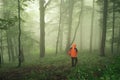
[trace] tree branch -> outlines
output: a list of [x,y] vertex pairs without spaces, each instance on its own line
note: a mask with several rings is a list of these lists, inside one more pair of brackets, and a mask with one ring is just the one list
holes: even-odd
[[51,0],[50,0],[46,3],[44,8],[46,9],[49,4],[50,4]]

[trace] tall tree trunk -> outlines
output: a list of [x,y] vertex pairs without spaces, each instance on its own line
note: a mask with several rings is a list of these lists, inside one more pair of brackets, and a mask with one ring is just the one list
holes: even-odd
[[17,44],[14,44],[14,49],[15,56],[18,56],[19,52],[18,54],[18,41],[16,40],[16,36],[15,38],[14,36],[13,41],[13,42]]
[[44,57],[45,55],[45,19],[44,21],[45,13],[45,9],[44,5],[45,1],[43,0],[41,0],[39,1],[40,5],[40,57]]
[[119,30],[118,41],[117,49],[117,53],[120,53],[120,49],[119,51],[120,47],[120,27],[119,25]]
[[61,17],[62,13],[61,14],[62,10],[61,12],[62,8],[62,0],[61,0],[60,7],[60,13],[59,17],[60,15],[59,21],[58,34],[56,44],[56,55],[58,52],[58,47],[60,39],[61,27],[61,21],[62,15]]
[[0,53],[0,69],[1,67],[2,62],[1,57],[1,51]]
[[11,53],[10,48],[9,35],[8,30],[6,30],[6,33],[7,37],[6,35],[7,39],[7,47],[8,51],[9,63],[11,60]]
[[82,25],[83,21],[82,23],[83,19],[83,12],[84,4],[84,0],[81,0],[81,13],[80,26],[80,50],[81,52],[83,48],[82,47],[82,36],[83,30],[82,32],[83,26]]
[[2,30],[0,30],[1,39],[0,43],[1,51],[1,55],[0,53],[1,57],[1,63],[5,62],[4,61],[3,56],[3,45],[2,34]]
[[63,31],[64,25],[66,14],[65,13],[67,12],[66,7],[66,1],[62,0],[62,2],[61,9],[62,7],[61,12],[61,25],[60,29],[61,27],[60,32],[60,36],[59,47],[59,51],[63,52]]
[[21,48],[21,24],[20,11],[20,0],[18,0],[18,20],[19,18],[18,26],[19,30],[18,41],[18,47],[19,51],[18,60],[19,61],[18,66],[19,68],[21,65],[22,61]]
[[104,0],[104,4],[103,17],[103,22],[102,31],[102,35],[101,46],[101,50],[99,51],[101,51],[100,55],[103,56],[105,56],[105,47],[106,35],[107,23],[107,14],[108,10],[107,12],[108,4],[108,0]]
[[77,32],[82,20],[81,18],[82,18],[83,11],[83,7],[84,5],[82,1],[81,4],[81,8],[79,16],[78,23],[75,29],[75,34],[74,32],[73,38],[71,44],[71,46],[74,41],[76,37]]
[[2,54],[1,56],[2,53],[2,42],[1,44],[2,40],[2,36],[1,31],[0,29],[0,67],[1,69],[2,59],[1,60]]
[[13,42],[11,37],[9,40],[10,44],[10,48],[11,58],[14,63],[15,60],[14,53]]
[[66,50],[67,52],[70,46],[71,36],[72,23],[72,17],[74,4],[74,0],[69,0],[69,13],[68,24],[68,28],[67,41]]
[[113,1],[113,20],[112,33],[112,37],[111,50],[112,55],[114,52],[114,34],[115,22],[115,1]]
[[63,52],[63,26],[65,25],[61,24],[61,28],[60,35],[59,48],[60,51]]
[[92,15],[91,19],[92,17],[91,22],[91,27],[90,40],[90,53],[92,53],[92,47],[93,37],[93,33],[94,21],[94,8],[95,0],[93,0],[93,7],[92,11]]
[[24,53],[23,46],[21,46],[21,62],[24,62],[25,58],[24,57]]

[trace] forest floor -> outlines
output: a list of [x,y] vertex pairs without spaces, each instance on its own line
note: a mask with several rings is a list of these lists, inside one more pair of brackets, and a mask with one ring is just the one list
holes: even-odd
[[97,54],[96,53],[92,54],[92,55],[88,53],[83,53],[85,54],[80,54],[78,57],[78,63],[76,67],[71,67],[71,62],[70,57],[67,56],[69,55],[64,55],[52,56],[46,57],[43,59],[41,59],[39,63],[37,62],[38,64],[32,62],[32,64],[28,64],[24,62],[22,65],[22,67],[18,68],[14,66],[10,67],[7,66],[11,64],[7,64],[1,68],[0,69],[0,80],[120,80],[120,62],[120,57],[106,55],[106,57],[101,57]]
[[54,67],[56,66],[42,66],[42,67],[38,65],[34,66],[21,68],[15,68],[7,71],[1,72],[0,73],[0,80],[67,80],[66,74],[65,76],[64,73],[69,73],[70,71],[70,67],[66,66]]

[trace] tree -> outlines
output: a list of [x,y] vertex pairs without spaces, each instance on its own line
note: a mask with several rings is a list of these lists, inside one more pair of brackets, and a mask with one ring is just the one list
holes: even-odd
[[82,25],[83,21],[82,23],[83,18],[83,14],[84,4],[84,0],[81,0],[81,13],[80,26],[80,51],[82,51],[82,43],[83,45],[82,40],[82,36],[83,30],[82,32],[83,27],[82,29],[83,26]]
[[1,59],[1,52],[0,54],[0,69],[1,67],[2,62]]
[[95,5],[94,7],[95,1],[96,0],[93,0],[93,4],[92,8],[93,6],[92,12],[92,16],[91,23],[91,27],[90,40],[90,53],[92,53],[92,47],[93,37],[93,33],[94,21],[94,9]]
[[[78,19],[78,23],[75,29],[75,31],[73,37],[73,38],[70,45],[72,45],[72,44],[74,41],[76,37],[77,32],[80,25],[81,23],[81,33],[82,31],[82,22],[83,10],[84,4],[83,0],[81,0],[80,12],[79,15]],[[82,38],[82,37],[81,36],[81,38]],[[82,42],[82,39],[81,40]]]
[[66,15],[65,13],[68,12],[63,10],[66,10],[65,4],[66,6],[66,4],[64,0],[61,0],[61,22],[60,33],[59,46],[59,51],[63,52],[63,32],[64,24],[65,20],[64,19]]
[[115,28],[114,30],[115,26],[115,1],[113,1],[113,20],[112,33],[112,37],[111,50],[112,55],[114,53],[113,49],[114,51],[113,47],[114,49],[114,34],[115,30],[114,32]]
[[101,51],[100,49],[101,53],[100,55],[102,56],[105,56],[105,47],[106,35],[107,23],[107,13],[108,9],[107,11],[108,5],[108,0],[104,0],[104,5],[103,16],[103,20],[102,33],[101,46]]
[[50,0],[45,4],[45,0],[39,0],[40,8],[40,57],[44,57],[45,55],[45,10],[50,3],[52,1]]
[[[8,27],[6,31],[7,42],[8,54],[9,58],[9,62],[12,61],[16,60],[15,59],[14,57],[14,53],[13,44],[12,37],[10,29],[10,27]],[[10,26],[9,23],[8,26]]]
[[10,42],[9,41],[10,37],[8,36],[10,36],[8,32],[10,30],[6,30],[7,43],[8,53],[9,59],[9,63],[11,61],[11,57],[10,46]]
[[120,47],[120,27],[119,25],[119,30],[118,37],[119,35],[118,40],[117,51],[118,54],[120,50],[119,51]]
[[44,0],[40,0],[40,57],[44,57],[45,53],[45,19],[44,21],[45,13],[45,6],[44,8],[45,1]]
[[2,52],[2,38],[1,29],[0,32],[0,66],[1,68],[2,60],[2,54],[1,56]]
[[13,62],[15,61],[14,48],[13,38],[10,38],[9,43],[10,41],[10,48],[11,54],[11,58]]
[[3,55],[3,37],[2,30],[0,30],[0,68],[3,62],[4,62]]
[[61,29],[61,24],[62,12],[62,8],[63,0],[61,0],[60,7],[60,16],[59,23],[58,34],[56,44],[56,55],[58,52],[58,46],[60,37]]
[[66,50],[67,52],[70,46],[71,36],[72,24],[72,17],[74,4],[74,0],[69,0],[69,5],[68,18],[68,28],[67,41]]
[[18,67],[20,67],[22,62],[22,58],[21,49],[21,24],[20,11],[20,0],[18,0],[18,22],[19,20],[18,25],[19,30],[18,41],[18,45],[19,53],[18,60],[19,62]]

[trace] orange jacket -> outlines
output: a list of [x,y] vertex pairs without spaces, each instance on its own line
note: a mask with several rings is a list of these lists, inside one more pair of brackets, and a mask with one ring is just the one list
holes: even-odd
[[68,53],[71,57],[77,57],[77,51],[78,53],[76,46],[76,44],[73,44]]

